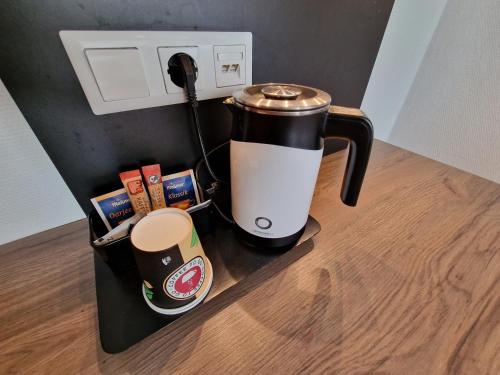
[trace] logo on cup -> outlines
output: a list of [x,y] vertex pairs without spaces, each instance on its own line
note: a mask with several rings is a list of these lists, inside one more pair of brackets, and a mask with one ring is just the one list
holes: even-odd
[[169,256],[162,258],[162,263],[167,266],[171,261],[171,257]]
[[205,265],[203,259],[200,257],[196,257],[183,265],[166,279],[164,283],[164,289],[167,294],[173,298],[180,300],[187,299],[195,295],[202,286],[205,279]]

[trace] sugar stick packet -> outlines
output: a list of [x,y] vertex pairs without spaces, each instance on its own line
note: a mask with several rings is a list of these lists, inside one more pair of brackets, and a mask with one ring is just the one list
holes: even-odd
[[174,207],[182,209],[186,209],[200,203],[200,200],[194,175],[192,169],[165,176],[162,177],[163,183],[163,187],[167,206]]
[[151,201],[153,210],[166,207],[165,195],[163,189],[161,171],[159,164],[155,164],[142,167],[142,172],[148,188],[149,194]]
[[134,170],[120,173],[120,178],[125,188],[126,189],[135,213],[143,213],[147,214],[151,211],[151,207],[148,195],[145,189],[144,185],[142,181],[142,177],[138,169]]
[[110,231],[124,221],[134,215],[134,213],[128,194],[124,188],[90,199],[91,201],[106,227]]

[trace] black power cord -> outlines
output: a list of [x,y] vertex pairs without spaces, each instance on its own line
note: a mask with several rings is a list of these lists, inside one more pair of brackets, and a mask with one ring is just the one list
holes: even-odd
[[[203,140],[197,107],[198,109],[198,104],[196,92],[195,82],[197,78],[197,68],[195,62],[188,54],[183,53],[179,53],[172,56],[168,63],[169,68],[168,71],[172,80],[177,86],[185,88],[188,102],[190,105],[191,112],[203,158],[208,172],[214,181],[210,190],[211,195],[221,188],[221,184],[226,183],[219,178],[214,172],[209,162],[208,157],[215,150],[223,145],[220,145],[207,153]],[[225,215],[213,200],[212,203],[223,219],[234,224],[234,220]]]
[[196,130],[196,132],[201,150],[207,169],[209,173],[216,183],[222,183],[223,181],[217,177],[209,163],[203,139],[199,120],[197,95],[196,94],[195,82],[197,78],[197,68],[192,58],[188,54],[182,53],[178,53],[173,56],[169,62],[169,69],[168,71],[172,78],[172,81],[177,85],[185,88],[188,101],[190,105],[192,115]]

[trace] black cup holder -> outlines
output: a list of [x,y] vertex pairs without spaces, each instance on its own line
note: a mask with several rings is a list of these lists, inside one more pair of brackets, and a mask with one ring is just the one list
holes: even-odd
[[[89,240],[90,244],[96,252],[114,272],[126,271],[136,267],[130,240],[130,233],[126,236],[103,245],[95,246],[94,241],[107,233],[108,231],[96,210],[92,210],[88,217],[89,233],[90,237]],[[214,225],[214,212],[210,201],[192,207],[188,210],[193,220],[194,225],[199,235],[203,236],[213,231]]]

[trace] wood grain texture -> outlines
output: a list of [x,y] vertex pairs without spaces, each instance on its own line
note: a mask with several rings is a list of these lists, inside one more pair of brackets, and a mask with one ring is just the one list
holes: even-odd
[[360,201],[355,209],[340,204],[339,193],[345,158],[344,152],[324,158],[311,212],[322,224],[322,232],[314,239],[314,250],[302,257],[289,253],[250,277],[243,285],[221,295],[216,304],[210,302],[202,309],[180,319],[179,323],[158,332],[125,352],[115,355],[104,354],[98,342],[92,252],[88,245],[86,222],[78,222],[0,247],[0,323],[0,373],[51,373],[155,374],[164,373],[247,374],[262,373],[311,374],[500,374],[500,187],[493,183],[377,141]]

